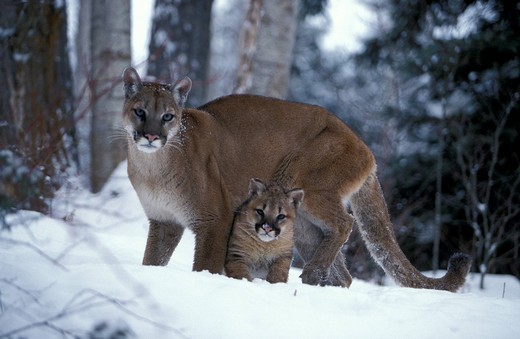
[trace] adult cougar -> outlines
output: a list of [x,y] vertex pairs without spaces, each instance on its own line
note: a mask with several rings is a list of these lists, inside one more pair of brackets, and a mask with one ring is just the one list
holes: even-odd
[[254,278],[264,279],[271,283],[287,282],[290,266],[292,261],[293,237],[293,226],[296,215],[296,210],[303,200],[304,192],[300,189],[286,190],[279,185],[272,183],[265,184],[257,179],[251,179],[249,186],[249,193],[247,198],[240,207],[236,210],[228,246],[225,267],[226,275],[239,279],[245,278],[250,281]]
[[[247,95],[232,95],[215,100],[197,109],[182,109],[191,86],[191,80],[184,78],[171,85],[143,82],[133,67],[124,70],[124,126],[128,133],[128,174],[150,222],[148,237],[143,262],[147,265],[166,265],[186,228],[194,231],[196,239],[193,269],[222,274],[234,208],[241,202],[243,189],[251,178],[257,177],[276,181],[286,187],[301,187],[305,192],[305,200],[298,210],[299,229],[296,233],[296,246],[306,262],[301,277],[304,283],[349,286],[352,280],[344,264],[340,250],[350,234],[355,218],[372,256],[397,283],[403,286],[455,291],[463,284],[470,267],[470,257],[460,254],[454,255],[449,262],[447,275],[439,279],[426,278],[410,264],[397,243],[376,174],[376,164],[371,151],[344,123],[323,108],[264,97]],[[349,214],[345,207],[349,203],[355,217]]]

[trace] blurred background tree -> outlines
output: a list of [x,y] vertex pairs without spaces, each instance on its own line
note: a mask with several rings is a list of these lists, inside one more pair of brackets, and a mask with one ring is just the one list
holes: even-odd
[[238,73],[235,87],[239,93],[248,93],[286,99],[288,88],[293,51],[296,36],[297,18],[300,7],[300,0],[267,1],[251,0],[248,12],[244,21],[242,32],[242,41],[241,50],[242,54],[241,63],[238,67]]
[[75,133],[73,117],[72,78],[67,51],[67,17],[65,3],[61,1],[25,2],[17,1],[3,1],[0,13],[1,28],[0,32],[0,80],[3,84],[0,95],[0,224],[5,225],[3,221],[5,214],[22,208],[46,212],[49,207],[49,201],[55,189],[60,186],[69,167],[73,165],[77,155],[75,149]]
[[149,46],[148,75],[161,82],[170,83],[179,79],[184,76],[189,75],[193,82],[192,88],[189,95],[187,105],[192,107],[201,105],[205,102],[207,90],[209,83],[209,63],[211,39],[210,28],[211,24],[213,0],[200,0],[196,1],[186,0],[173,1],[167,0],[156,0],[152,20],[152,30]]
[[[123,130],[121,110],[124,94],[121,85],[121,77],[122,71],[131,64],[131,37],[130,0],[93,0],[90,6],[91,13],[90,18],[90,62],[91,66],[89,78],[91,118],[90,141],[90,180],[92,193],[99,192],[108,180],[114,170],[126,157],[126,137],[118,137],[116,130]],[[126,131],[121,131],[121,135],[126,136]]]

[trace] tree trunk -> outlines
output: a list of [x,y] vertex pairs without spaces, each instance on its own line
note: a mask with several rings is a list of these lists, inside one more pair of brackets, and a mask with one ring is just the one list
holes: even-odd
[[[91,70],[90,43],[92,4],[93,0],[83,0],[78,2],[77,30],[74,42],[74,46],[76,54],[76,58],[73,71],[74,79],[75,117],[77,133],[79,158],[78,160],[80,173],[90,173],[90,159],[91,155],[90,148],[91,123],[92,119],[91,105],[90,78]],[[86,187],[90,187],[90,175],[85,175],[81,177],[85,182]]]
[[188,99],[189,106],[197,106],[205,102],[208,83],[208,62],[210,47],[210,25],[213,0],[179,0],[174,2],[167,0],[156,0],[154,11],[151,36],[149,48],[149,56],[148,75],[155,77],[159,82],[171,82],[187,74],[193,81],[193,86]]
[[442,227],[442,182],[444,166],[445,138],[445,128],[447,112],[447,101],[444,97],[442,100],[442,115],[440,124],[439,141],[439,147],[436,168],[436,183],[435,206],[435,215],[433,235],[432,271],[436,272],[439,268],[440,254],[440,242]]
[[281,98],[286,98],[290,72],[290,68],[293,57],[293,48],[296,36],[297,21],[297,17],[299,6],[299,0],[282,0],[278,1],[268,0],[263,2],[263,12],[257,39],[256,50],[254,54],[253,61],[250,93]]
[[0,80],[3,85],[0,96],[0,167],[3,171],[0,175],[0,223],[2,209],[25,208],[46,211],[45,197],[50,197],[62,181],[60,177],[71,163],[73,153],[74,125],[72,119],[72,81],[67,49],[67,19],[65,3],[61,1],[3,1],[0,13],[1,30],[0,39]]
[[117,165],[125,158],[124,138],[116,138],[116,128],[122,128],[121,111],[124,95],[121,84],[121,75],[123,70],[131,64],[131,56],[130,33],[131,26],[130,15],[130,0],[97,0],[92,2],[91,45],[92,71],[92,114],[91,147],[91,188],[94,193],[100,191]]
[[262,5],[263,7],[263,0],[250,0],[250,6],[246,14],[242,30],[241,41],[241,47],[239,60],[238,71],[236,82],[233,92],[240,94],[249,92],[252,84],[253,58],[255,54],[257,43],[258,32],[260,24]]

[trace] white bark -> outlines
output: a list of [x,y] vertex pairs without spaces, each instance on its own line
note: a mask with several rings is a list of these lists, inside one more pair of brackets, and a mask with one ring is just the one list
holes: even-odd
[[251,0],[250,5],[245,18],[242,30],[241,39],[241,47],[239,60],[238,71],[235,87],[233,92],[239,94],[246,93],[250,90],[252,83],[253,58],[256,52],[257,40],[260,23],[263,0]]
[[123,69],[131,64],[130,31],[131,27],[130,10],[130,0],[94,0],[92,5],[91,48],[92,68],[91,85],[93,102],[92,109],[91,151],[91,177],[92,191],[96,192],[101,189],[115,168],[125,158],[124,143],[123,138],[115,138],[116,129],[121,127],[121,111],[124,95],[121,84],[121,76]]
[[293,57],[293,49],[296,37],[297,17],[299,6],[299,0],[265,0],[263,4],[263,10],[260,27],[258,34],[256,49],[253,59],[250,93],[275,97],[282,98],[286,97],[290,73],[290,68]]
[[[91,12],[92,0],[83,0],[77,2],[78,9],[77,24],[77,30],[75,36],[75,54],[76,58],[73,71],[74,83],[74,95],[75,111],[74,116],[76,123],[76,130],[78,142],[79,168],[81,172],[87,173],[90,166],[90,153],[91,109],[89,81],[91,60],[90,55],[90,48]],[[84,181],[85,179],[89,186],[90,176],[84,176]]]

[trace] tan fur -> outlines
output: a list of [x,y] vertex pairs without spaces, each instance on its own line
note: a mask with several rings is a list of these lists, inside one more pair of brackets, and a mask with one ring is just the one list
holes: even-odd
[[[377,178],[375,160],[370,150],[348,127],[332,114],[320,107],[249,95],[237,95],[220,98],[197,109],[181,109],[192,82],[185,78],[173,85],[142,83],[136,71],[130,68],[124,72],[126,98],[123,111],[126,130],[129,132],[128,165],[129,176],[150,221],[149,234],[143,264],[166,265],[185,227],[195,231],[196,241],[193,269],[219,273],[223,271],[234,206],[238,206],[243,198],[242,192],[249,179],[257,177],[275,181],[286,187],[301,187],[305,192],[305,201],[298,210],[295,245],[306,263],[301,276],[304,283],[312,284],[349,286],[352,280],[347,270],[340,250],[351,232],[354,219],[346,210],[345,203],[350,204],[371,254],[392,278],[404,286],[456,290],[463,283],[471,262],[467,256],[458,255],[451,260],[447,276],[439,280],[424,277],[408,261],[396,242]],[[165,113],[175,114],[175,119],[164,121]],[[142,120],[137,115],[145,112],[146,119]]]
[[257,179],[251,179],[249,186],[249,196],[236,211],[228,246],[225,269],[228,276],[238,279],[245,278],[250,281],[254,278],[264,279],[271,283],[287,282],[289,270],[292,260],[293,238],[293,224],[296,217],[296,210],[303,200],[304,191],[298,189],[287,191],[281,186],[274,184],[265,184]]

